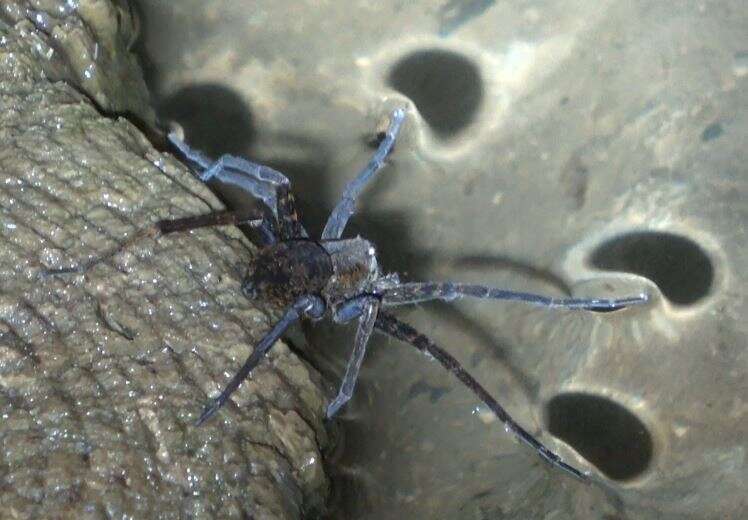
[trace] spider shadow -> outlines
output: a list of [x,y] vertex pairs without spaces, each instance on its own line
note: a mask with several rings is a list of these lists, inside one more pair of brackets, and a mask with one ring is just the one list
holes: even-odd
[[[496,333],[471,314],[457,306],[437,301],[434,305],[426,306],[426,312],[452,327],[461,331],[482,348],[478,349],[482,354],[474,356],[470,363],[473,368],[479,364],[485,355],[490,355],[494,361],[505,367],[514,380],[531,400],[536,400],[540,385],[539,381],[532,377],[513,362],[510,352],[512,348],[506,341],[497,338]],[[539,281],[563,294],[568,295],[572,292],[570,287],[562,278],[550,271],[533,265],[527,262],[505,255],[495,255],[477,254],[458,257],[444,261],[436,255],[427,255],[433,264],[447,264],[455,273],[453,279],[459,281],[461,267],[470,271],[487,270],[494,272],[507,272],[521,279]],[[488,301],[485,305],[496,303]]]
[[223,85],[214,83],[201,83],[184,86],[157,102],[157,113],[161,121],[177,121],[182,127],[189,145],[213,158],[218,158],[221,154],[240,155],[247,155],[247,151],[257,139],[257,133],[254,114],[250,106],[239,93]]
[[547,285],[554,288],[564,295],[571,295],[571,287],[561,277],[550,271],[533,265],[527,262],[505,255],[493,255],[479,254],[459,257],[450,262],[453,267],[461,267],[474,270],[483,269],[490,269],[493,271],[509,271],[523,278],[527,278],[545,283]]

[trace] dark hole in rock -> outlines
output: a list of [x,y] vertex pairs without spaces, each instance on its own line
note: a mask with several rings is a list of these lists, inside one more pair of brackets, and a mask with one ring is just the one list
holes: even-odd
[[455,52],[433,49],[417,51],[401,59],[390,71],[388,82],[390,86],[412,100],[425,120],[436,134],[443,138],[451,138],[471,123],[483,97],[483,86],[479,70],[469,59]]
[[620,235],[600,245],[591,255],[591,264],[600,269],[637,273],[653,281],[670,301],[679,305],[693,304],[708,294],[714,278],[713,266],[708,256],[700,246],[686,237],[669,233],[644,231]]
[[653,454],[653,444],[651,436],[644,424],[633,414],[624,407],[608,398],[582,393],[564,393],[556,396],[548,402],[546,409],[546,417],[549,432],[567,443],[609,478],[616,480],[628,480],[636,477],[644,472],[650,464]]
[[220,155],[227,154],[242,156],[246,155],[246,151],[256,137],[255,132],[254,118],[246,101],[238,94],[225,86],[207,83],[187,86],[177,91],[158,104],[158,117],[165,121],[175,120],[184,128],[186,140],[192,148],[203,151],[212,159],[217,159]]

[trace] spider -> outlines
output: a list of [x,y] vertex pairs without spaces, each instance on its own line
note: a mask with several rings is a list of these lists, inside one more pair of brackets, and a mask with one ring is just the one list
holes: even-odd
[[93,264],[112,256],[143,236],[153,237],[205,227],[247,224],[257,231],[259,251],[242,284],[242,291],[246,298],[267,301],[284,309],[283,315],[257,344],[251,354],[218,396],[210,400],[195,424],[201,425],[218,411],[288,328],[303,317],[316,321],[329,315],[336,324],[359,320],[353,347],[337,396],[327,405],[326,416],[330,419],[351,399],[369,339],[375,330],[400,340],[431,356],[475,394],[518,439],[536,451],[542,459],[582,481],[589,480],[585,473],[568,464],[518,424],[475,378],[467,372],[455,358],[424,335],[386,310],[391,307],[435,300],[451,301],[462,297],[516,301],[546,307],[608,311],[646,302],[648,298],[646,294],[619,299],[557,298],[478,285],[450,282],[401,282],[397,274],[382,274],[374,245],[362,237],[342,238],[347,223],[355,210],[356,201],[362,191],[381,169],[392,150],[406,114],[404,107],[392,111],[389,124],[373,156],[363,170],[345,187],[342,197],[331,213],[319,239],[310,238],[300,220],[288,178],[276,170],[238,157],[225,155],[214,161],[189,146],[172,133],[168,139],[198,172],[197,176],[205,183],[213,179],[239,187],[260,201],[261,207],[244,212],[225,211],[158,222],[136,234],[107,253],[78,268],[61,270],[55,272],[85,271]]

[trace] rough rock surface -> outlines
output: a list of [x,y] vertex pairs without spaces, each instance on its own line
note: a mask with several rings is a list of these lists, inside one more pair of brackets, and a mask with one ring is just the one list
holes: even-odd
[[[324,402],[318,374],[280,343],[227,407],[201,428],[193,425],[208,396],[215,395],[268,327],[273,316],[254,308],[237,289],[254,249],[237,229],[206,230],[139,243],[81,275],[41,276],[44,269],[77,265],[159,218],[201,214],[221,205],[175,158],[155,150],[130,121],[104,116],[100,110],[136,113],[144,122],[152,117],[140,73],[126,46],[133,26],[127,10],[102,1],[60,2],[3,2],[0,22],[0,453],[0,509],[6,518],[290,518],[322,510],[329,490],[319,450],[328,443],[321,421]],[[83,61],[80,51],[93,45],[99,48]]]

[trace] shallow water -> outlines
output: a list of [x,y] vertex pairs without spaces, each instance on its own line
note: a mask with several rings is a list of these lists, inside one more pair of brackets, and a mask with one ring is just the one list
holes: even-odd
[[[389,165],[368,190],[350,230],[377,242],[384,267],[411,279],[455,279],[543,293],[610,297],[649,291],[653,300],[648,307],[601,314],[537,310],[514,304],[462,302],[405,309],[400,315],[453,353],[527,428],[574,465],[590,471],[596,484],[586,487],[544,464],[533,452],[515,442],[451,376],[410,348],[381,338],[372,343],[354,399],[341,416],[342,444],[330,463],[338,484],[332,506],[340,518],[701,518],[738,512],[747,477],[742,433],[748,428],[745,288],[745,152],[746,118],[734,115],[746,106],[745,39],[746,15],[739,2],[671,4],[650,1],[505,3],[483,2],[341,4],[220,1],[167,3],[140,1],[150,82],[162,117],[181,123],[191,144],[214,155],[233,152],[273,166],[291,176],[310,232],[319,232],[343,185],[367,161],[376,132],[393,106],[409,106],[408,120]],[[315,363],[340,375],[352,336],[319,326],[311,335]]]

